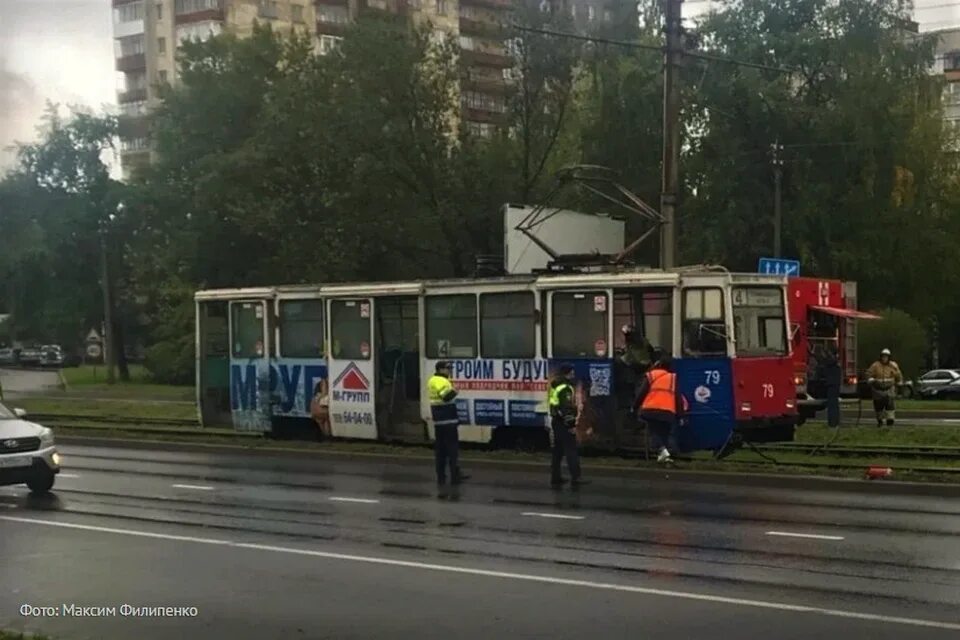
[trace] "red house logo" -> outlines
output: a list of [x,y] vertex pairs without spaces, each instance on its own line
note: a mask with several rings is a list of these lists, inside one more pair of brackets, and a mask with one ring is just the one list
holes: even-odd
[[351,362],[347,366],[334,381],[333,385],[333,400],[351,403],[366,403],[370,401],[370,384],[368,379],[358,367],[355,363]]

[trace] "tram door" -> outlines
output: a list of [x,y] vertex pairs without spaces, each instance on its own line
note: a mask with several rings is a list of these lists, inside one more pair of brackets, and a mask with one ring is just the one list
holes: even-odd
[[424,429],[420,409],[420,397],[422,386],[420,376],[419,330],[419,305],[417,296],[377,297],[375,312],[376,401],[378,434],[383,439],[424,440]]
[[377,381],[375,351],[377,347],[374,326],[375,300],[371,298],[329,299],[328,315],[331,341],[329,368],[330,392],[330,422],[333,436],[344,438],[374,439],[378,437],[376,417]]
[[238,430],[265,433],[270,431],[272,426],[272,406],[269,359],[270,347],[270,317],[266,300],[245,300],[229,302],[230,322],[230,394],[231,410],[234,428]]
[[197,371],[198,399],[201,422],[204,426],[225,426],[231,424],[230,379],[230,345],[228,326],[228,301],[213,300],[197,303]]
[[582,406],[580,426],[592,428],[598,440],[607,444],[615,443],[614,419],[615,405],[611,339],[613,326],[612,293],[608,288],[582,291],[553,291],[548,293],[548,316],[545,351],[550,359],[551,370],[565,362],[574,366],[579,384],[578,399]]

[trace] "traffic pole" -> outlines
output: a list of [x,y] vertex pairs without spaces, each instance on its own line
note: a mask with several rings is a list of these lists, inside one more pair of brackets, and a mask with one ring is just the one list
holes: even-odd
[[677,76],[682,47],[682,0],[665,0],[665,27],[663,110],[663,137],[661,211],[662,216],[660,261],[662,269],[670,269],[676,267],[676,211],[679,186],[680,130],[679,124],[680,98]]
[[115,372],[113,364],[113,328],[112,309],[106,236],[106,225],[101,223],[99,233],[101,260],[101,273],[104,309],[104,327],[102,339],[103,349],[103,359],[106,370],[108,384],[115,384]]

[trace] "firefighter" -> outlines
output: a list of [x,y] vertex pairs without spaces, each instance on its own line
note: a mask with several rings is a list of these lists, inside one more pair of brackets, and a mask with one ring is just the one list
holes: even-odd
[[548,392],[548,400],[553,444],[551,470],[551,485],[556,488],[562,486],[565,482],[561,472],[561,461],[565,456],[572,486],[580,486],[587,483],[581,476],[576,430],[577,410],[575,395],[575,377],[574,368],[570,365],[566,364],[561,366],[551,382]]
[[895,421],[895,401],[897,386],[902,383],[903,377],[899,367],[896,362],[892,361],[890,350],[885,348],[881,351],[880,358],[872,364],[866,372],[868,383],[871,387],[874,407],[876,414],[877,426],[882,427],[885,421],[887,426],[893,426]]
[[640,387],[637,398],[638,417],[646,423],[653,436],[654,447],[659,449],[657,463],[672,463],[671,449],[676,451],[676,429],[687,409],[687,402],[680,392],[676,375],[672,370],[672,359],[667,353],[659,356],[653,367],[646,375]]
[[451,483],[456,485],[470,477],[463,474],[459,466],[459,440],[458,435],[459,417],[455,400],[457,393],[449,378],[451,374],[449,363],[442,361],[435,364],[435,373],[428,381],[428,394],[435,431],[435,459],[438,484],[445,484],[447,466],[449,466]]

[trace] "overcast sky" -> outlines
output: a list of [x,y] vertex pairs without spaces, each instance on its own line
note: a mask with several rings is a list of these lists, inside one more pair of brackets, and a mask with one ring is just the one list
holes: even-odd
[[[115,103],[116,75],[113,70],[113,56],[111,0],[0,0],[0,169],[8,167],[13,157],[7,148],[17,141],[31,141],[47,100],[62,104],[79,104],[98,109]],[[917,18],[925,29],[938,29],[960,24],[960,0],[917,0]],[[684,15],[691,16],[708,8],[712,0],[685,0]]]

